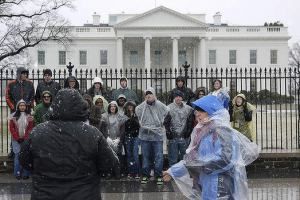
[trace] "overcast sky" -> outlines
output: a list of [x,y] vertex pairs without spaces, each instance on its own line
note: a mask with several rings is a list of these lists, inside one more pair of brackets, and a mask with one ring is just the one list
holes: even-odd
[[101,15],[101,23],[108,23],[108,14],[115,14],[123,12],[130,14],[140,14],[161,5],[182,13],[206,14],[206,22],[211,23],[213,20],[212,16],[217,12],[221,12],[222,16],[222,22],[228,23],[230,25],[262,25],[266,22],[271,22],[280,21],[286,26],[288,26],[289,35],[292,37],[289,42],[291,44],[295,42],[300,42],[300,0],[75,0],[75,11],[64,10],[63,15],[69,19],[72,25],[82,25],[88,22],[92,23],[92,14],[96,12]]

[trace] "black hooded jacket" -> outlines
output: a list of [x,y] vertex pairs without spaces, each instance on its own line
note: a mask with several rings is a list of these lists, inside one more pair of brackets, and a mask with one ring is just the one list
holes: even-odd
[[26,168],[33,169],[32,186],[32,193],[31,198],[34,200],[45,199],[68,200],[97,200],[101,199],[100,192],[100,178],[99,174],[100,170],[119,164],[118,158],[108,145],[103,135],[94,127],[83,123],[87,118],[87,104],[77,90],[71,89],[62,89],[57,94],[50,108],[51,112],[50,117],[50,121],[40,124],[34,128],[28,141],[22,146],[19,159],[22,165]]
[[[186,82],[184,77],[180,76],[176,78],[176,87],[169,92],[168,97],[168,104],[172,103],[174,99],[174,96],[175,92],[179,90],[180,91],[184,94],[183,99],[187,104],[187,105],[191,105],[191,99],[194,98],[195,94],[193,92],[190,88],[186,87]],[[178,87],[177,85],[178,81],[182,81],[183,82],[183,86],[182,87]]]

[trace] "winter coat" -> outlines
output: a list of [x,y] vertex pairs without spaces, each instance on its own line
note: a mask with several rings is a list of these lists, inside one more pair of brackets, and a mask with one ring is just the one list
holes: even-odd
[[19,132],[18,125],[16,117],[12,117],[9,122],[9,129],[12,136],[13,140],[18,141],[20,139],[24,139],[24,140],[28,139],[31,132],[34,126],[34,122],[32,116],[28,114],[27,117],[28,124],[26,128],[24,136],[22,137],[19,136]]
[[9,82],[6,88],[6,100],[7,104],[13,113],[16,109],[16,105],[22,98],[30,108],[33,108],[34,104],[34,87],[32,81],[28,80],[28,79],[21,82],[20,79],[21,73],[26,69],[22,67],[21,67],[17,69],[17,79],[15,80],[9,81]]
[[36,90],[36,94],[35,98],[36,104],[38,104],[42,102],[42,93],[45,91],[50,91],[50,92],[52,96],[53,99],[55,97],[57,93],[61,88],[60,84],[52,80],[50,82],[46,82],[44,81],[39,83]]
[[[254,106],[246,101],[246,98],[244,94],[238,94],[233,100],[233,105],[229,112],[231,116],[232,126],[233,128],[237,130],[243,134],[249,139],[253,141],[255,141],[256,136],[255,131],[253,127],[253,116],[256,110]],[[239,106],[237,106],[235,102],[237,97],[242,97],[240,98],[244,99],[243,105]]]
[[37,125],[46,121],[47,121],[48,117],[47,118],[47,113],[49,109],[50,105],[47,105],[43,103],[38,104],[36,107],[35,106],[33,117],[34,117],[34,121],[35,125]]
[[79,93],[79,92],[73,89],[62,89],[57,94],[51,106],[51,112],[50,121],[38,125],[33,130],[29,140],[22,146],[20,154],[20,161],[22,166],[33,169],[31,200],[46,199],[81,200],[97,200],[101,199],[100,192],[100,170],[109,166],[118,165],[119,161],[116,155],[108,145],[105,138],[95,127],[85,124],[87,117],[87,104]]
[[117,89],[112,92],[112,100],[116,101],[118,98],[120,94],[126,95],[125,96],[127,101],[134,101],[137,105],[139,102],[139,101],[136,93],[132,90],[127,87],[128,88],[121,88]]
[[166,131],[167,139],[172,140],[170,139],[179,138],[188,138],[192,132],[193,128],[194,115],[193,108],[183,103],[179,106],[174,102],[168,105],[169,109],[169,112],[164,121],[164,125],[166,129]]
[[166,116],[168,112],[168,107],[164,104],[158,100],[155,100],[151,105],[146,102],[146,101],[142,102],[139,106],[136,107],[136,114],[140,122],[139,137],[141,140],[150,141],[163,141],[163,137],[165,133],[165,129],[163,123]]

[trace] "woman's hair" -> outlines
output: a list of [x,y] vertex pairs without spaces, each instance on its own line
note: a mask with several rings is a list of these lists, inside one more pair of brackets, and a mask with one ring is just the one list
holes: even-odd
[[[112,103],[111,102],[108,106],[107,112],[110,114],[111,114],[111,109],[110,111],[112,104]],[[117,106],[116,107],[116,112],[114,113],[118,113],[118,105],[114,104],[113,105]]]
[[[21,115],[21,113],[19,107],[20,103],[16,109],[16,111],[13,115],[13,117],[17,118],[15,119],[18,120]],[[30,112],[28,108],[27,109],[27,105],[26,108],[25,112],[26,114],[30,114]]]

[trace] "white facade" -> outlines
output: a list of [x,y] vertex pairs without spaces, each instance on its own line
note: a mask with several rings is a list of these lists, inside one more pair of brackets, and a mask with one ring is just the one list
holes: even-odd
[[[31,60],[33,65],[41,69],[45,68],[60,69],[64,69],[67,63],[70,62],[78,69],[102,69],[141,68],[145,69],[156,68],[169,68],[178,69],[185,60],[193,67],[279,67],[288,67],[288,44],[289,36],[287,27],[279,26],[274,27],[266,26],[230,26],[221,22],[221,16],[218,12],[214,17],[214,23],[206,23],[205,14],[182,14],[168,8],[161,6],[144,13],[135,15],[121,14],[114,14],[109,16],[109,21],[108,26],[99,25],[100,17],[95,14],[93,15],[94,23],[89,26],[69,27],[72,35],[71,40],[73,41],[67,46],[63,46],[53,42],[46,42],[36,47],[30,49]],[[250,63],[250,53],[253,58]],[[60,59],[59,54],[63,55]]]

